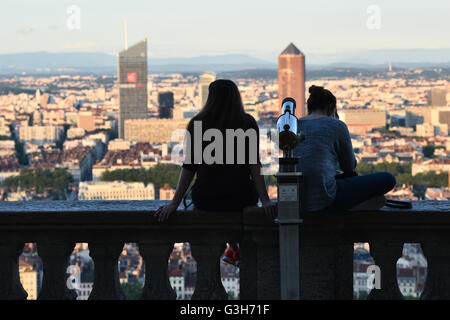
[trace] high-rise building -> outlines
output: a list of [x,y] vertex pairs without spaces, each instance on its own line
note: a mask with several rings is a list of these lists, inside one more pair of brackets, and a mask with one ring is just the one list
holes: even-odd
[[426,106],[414,107],[406,107],[405,110],[405,126],[408,127],[414,127],[418,124],[431,123],[431,110],[433,109]]
[[426,123],[422,124],[417,124],[416,127],[416,132],[415,134],[420,137],[432,137],[436,136],[441,135],[447,136],[448,132],[448,125],[446,124],[440,124],[434,125],[429,123]]
[[279,55],[278,70],[278,80],[279,90],[278,88],[280,112],[281,112],[281,104],[284,98],[288,97],[295,98],[297,107],[296,110],[296,116],[299,118],[305,115],[305,55],[292,43]]
[[369,130],[376,128],[385,128],[386,124],[387,116],[385,111],[379,110],[356,109],[354,110],[343,110],[339,111],[339,116],[342,121],[346,123],[351,134],[352,133],[359,134],[363,134]]
[[147,119],[147,39],[144,40],[131,47],[126,49],[119,53],[118,58],[118,72],[119,94],[119,138],[124,139],[128,139],[125,135],[124,124],[125,120],[132,119]]
[[[431,124],[435,126],[444,125],[446,125],[450,127],[450,108],[448,107],[443,107],[439,108],[432,108],[431,113]],[[442,129],[441,133],[442,135],[444,131],[447,136],[447,131],[446,133],[444,129],[443,131]]]
[[39,89],[37,89],[35,94],[36,100],[37,103],[39,104],[41,100],[42,91]]
[[428,105],[433,107],[440,106],[447,106],[446,95],[447,93],[445,89],[437,88],[433,88],[427,92],[427,97]]
[[201,74],[199,78],[199,102],[200,106],[198,107],[202,108],[206,103],[209,93],[209,85],[216,80],[216,74],[211,72],[206,72],[202,74]]
[[37,144],[42,145],[48,142],[55,142],[61,138],[62,132],[62,128],[57,126],[18,126],[17,130],[19,139],[26,142],[33,142]]
[[81,128],[89,132],[90,131],[94,131],[96,127],[95,124],[95,120],[94,116],[91,111],[81,111],[78,113],[77,124],[78,128]]
[[158,94],[159,112],[159,118],[162,119],[169,119],[173,118],[174,99],[174,95],[173,92],[163,92]]

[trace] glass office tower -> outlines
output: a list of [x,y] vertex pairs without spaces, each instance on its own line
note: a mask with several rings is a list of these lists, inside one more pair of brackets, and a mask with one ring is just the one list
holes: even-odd
[[124,134],[124,130],[125,120],[132,119],[147,119],[147,39],[144,40],[127,49],[119,53],[118,58],[118,75],[119,97],[119,138],[127,140]]

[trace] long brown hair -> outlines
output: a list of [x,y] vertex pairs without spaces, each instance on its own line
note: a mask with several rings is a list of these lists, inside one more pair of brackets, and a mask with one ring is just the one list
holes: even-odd
[[246,117],[240,93],[234,81],[221,79],[211,83],[209,87],[209,94],[205,105],[200,112],[191,119],[186,129],[192,134],[194,121],[202,121],[202,126],[203,130],[214,128],[221,130],[232,129],[245,128],[246,124]]

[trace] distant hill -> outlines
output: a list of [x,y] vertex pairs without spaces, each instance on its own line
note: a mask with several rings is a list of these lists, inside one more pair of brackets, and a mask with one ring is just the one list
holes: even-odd
[[[344,68],[376,69],[385,68],[390,61],[395,67],[400,68],[450,67],[450,49],[381,49],[360,52],[333,54],[306,54],[307,70],[316,70]],[[30,53],[0,54],[0,74],[16,74],[24,72],[31,74],[38,73],[117,73],[117,56],[103,53],[71,52],[66,53],[32,52]],[[149,73],[167,73],[171,72],[184,73],[197,73],[207,71],[213,71],[218,73],[248,70],[277,70],[277,63],[241,54],[225,54],[227,55],[203,56],[187,58],[149,58]]]
[[[31,53],[0,54],[0,73],[4,74],[19,73],[23,72],[32,73],[49,73],[60,72],[64,73],[81,72],[116,72],[117,66],[117,56],[101,53],[90,53],[80,52],[62,53],[35,52]],[[213,71],[217,72],[247,69],[275,69],[276,65],[266,61],[246,55],[236,54],[227,54],[229,55],[209,56],[202,56],[190,58],[149,58],[149,73],[186,72],[194,72]]]
[[45,72],[45,69],[49,69],[55,71],[59,69],[74,70],[89,70],[90,68],[99,69],[111,69],[115,66],[117,58],[111,55],[100,53],[88,53],[84,52],[62,53],[36,52],[30,53],[4,54],[0,55],[0,73],[23,72]]
[[399,67],[405,68],[412,67],[426,67],[435,66],[450,67],[450,48],[445,49],[384,49],[372,50],[350,53],[326,54],[315,54],[307,55],[307,63],[312,65],[321,66],[327,65],[333,67],[347,67],[368,68],[379,65],[386,65],[390,62]]

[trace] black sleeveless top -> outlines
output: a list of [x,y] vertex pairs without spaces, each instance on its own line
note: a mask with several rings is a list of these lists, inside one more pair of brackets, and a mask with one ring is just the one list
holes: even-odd
[[[259,153],[259,128],[254,118],[250,115],[246,114],[247,122],[243,130],[249,133],[248,129],[253,129],[256,133],[256,147],[249,145],[253,142],[248,138],[245,139],[245,160],[243,164],[238,164],[237,159],[237,139],[235,139],[234,146],[234,159],[233,164],[226,164],[227,155],[226,148],[226,134],[223,132],[223,164],[205,164],[203,160],[201,164],[194,164],[184,163],[183,168],[190,171],[196,172],[197,176],[192,191],[192,196],[194,204],[201,209],[210,210],[240,210],[246,206],[256,204],[257,198],[253,182],[251,178],[250,164],[260,164]],[[203,151],[211,142],[204,142],[202,150]],[[250,154],[250,152],[256,152],[257,154]]]

